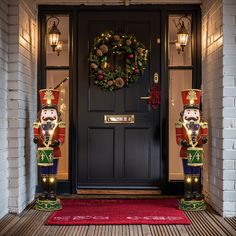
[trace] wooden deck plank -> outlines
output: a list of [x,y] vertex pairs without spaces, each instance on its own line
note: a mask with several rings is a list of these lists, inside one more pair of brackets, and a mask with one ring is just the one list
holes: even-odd
[[[201,225],[204,226],[204,229],[209,232],[208,233],[213,235],[216,236],[220,236],[222,235],[220,231],[221,231],[220,228],[217,227],[217,225],[213,225],[214,222],[212,220],[212,222],[208,220],[209,219],[205,217],[204,211],[200,211],[202,212],[196,212],[196,217],[201,218]],[[224,234],[223,231],[222,233]]]
[[227,235],[231,235],[228,231],[222,230],[224,228],[220,226],[222,225],[217,224],[205,211],[201,213],[204,215],[204,216],[208,221],[213,228],[217,230],[220,235],[225,235],[223,234]]
[[183,225],[176,225],[176,227],[178,231],[179,234],[177,235],[185,236],[189,236],[188,232],[187,231],[185,226]]
[[225,220],[228,224],[229,225],[235,230],[236,230],[236,217],[231,217],[233,218],[226,218]]
[[15,225],[21,218],[21,217],[16,215],[10,214],[9,214],[3,218],[0,222],[0,233],[3,235],[7,233],[5,232],[8,232],[11,228],[15,226]]
[[145,236],[152,236],[152,234],[149,226],[147,225],[143,225],[141,226],[142,228],[142,235]]
[[[207,236],[205,235],[212,236],[216,236],[214,235],[213,235],[211,231],[209,231],[207,227],[204,227],[205,224],[204,223],[201,218],[201,216],[199,219],[199,215],[198,217],[197,212],[186,212],[186,214],[190,219],[192,223],[192,224],[189,228],[191,227],[197,234],[197,235],[202,236]],[[194,236],[196,235],[192,234],[192,230],[189,230],[190,234],[190,235]]]
[[231,235],[236,232],[236,217],[226,218],[221,217],[218,213],[211,208],[209,207],[208,211],[206,211],[206,213],[222,230],[228,232],[230,236]]
[[11,222],[15,217],[16,219],[16,216],[12,214],[10,214],[6,215],[6,216],[2,218],[0,225],[0,233],[5,227],[6,229],[6,227],[10,222],[11,224]]
[[177,229],[176,225],[168,225],[168,226],[170,229],[171,234],[177,236],[179,236],[180,235]]
[[90,225],[88,228],[86,235],[87,236],[93,236],[95,231],[95,226],[94,225]]

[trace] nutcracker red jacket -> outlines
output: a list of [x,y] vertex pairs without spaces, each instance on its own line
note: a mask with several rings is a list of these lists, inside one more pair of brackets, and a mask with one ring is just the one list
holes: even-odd
[[[57,128],[56,126],[52,139],[52,144],[53,142],[53,141],[58,140],[60,143],[60,145],[63,144],[65,137],[65,123],[63,122],[59,122]],[[41,124],[40,122],[35,122],[34,125],[34,138],[38,138],[39,142],[38,143],[38,147],[45,147],[45,145],[43,143],[43,136]],[[57,159],[61,157],[61,152],[60,147],[54,147],[54,159]]]
[[[186,128],[185,128],[183,123],[182,121],[178,121],[175,125],[176,133],[176,141],[178,145],[181,145],[181,141],[184,140],[189,144],[190,142],[187,132]],[[205,138],[207,138],[208,132],[208,127],[207,122],[200,122],[200,128],[197,136],[198,144],[197,143],[196,147],[202,147],[203,145],[202,139]],[[187,147],[181,147],[180,152],[180,157],[183,158],[187,158]]]

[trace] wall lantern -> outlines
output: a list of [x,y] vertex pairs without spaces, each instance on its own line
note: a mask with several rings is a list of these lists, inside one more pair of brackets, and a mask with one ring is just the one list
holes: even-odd
[[51,28],[49,27],[48,26],[48,31],[47,35],[49,43],[52,48],[52,49],[55,53],[56,49],[57,45],[58,45],[61,33],[57,27],[59,23],[59,19],[57,17],[53,16],[52,16],[48,18],[46,24],[49,25],[49,23],[53,21],[53,24]]
[[189,31],[185,26],[185,22],[184,19],[187,19],[189,22],[188,27],[189,29],[191,24],[191,20],[190,18],[186,16],[183,16],[179,18],[178,23],[174,22],[177,29],[177,36],[176,49],[180,54],[180,47],[182,52],[183,52],[191,37],[190,33],[190,29]]

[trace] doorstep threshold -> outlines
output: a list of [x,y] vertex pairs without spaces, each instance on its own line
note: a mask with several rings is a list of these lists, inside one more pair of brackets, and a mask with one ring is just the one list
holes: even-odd
[[161,194],[161,190],[130,190],[124,189],[126,190],[116,189],[118,190],[110,189],[77,189],[77,194],[82,195],[159,195]]

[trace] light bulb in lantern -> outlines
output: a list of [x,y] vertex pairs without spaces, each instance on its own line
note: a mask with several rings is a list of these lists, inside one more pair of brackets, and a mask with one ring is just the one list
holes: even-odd
[[177,41],[176,40],[175,45],[176,49],[178,53],[179,55],[181,51],[182,50],[179,42]]
[[55,46],[55,51],[56,51],[58,56],[59,56],[62,50],[63,42],[64,41],[59,41],[56,47]]

